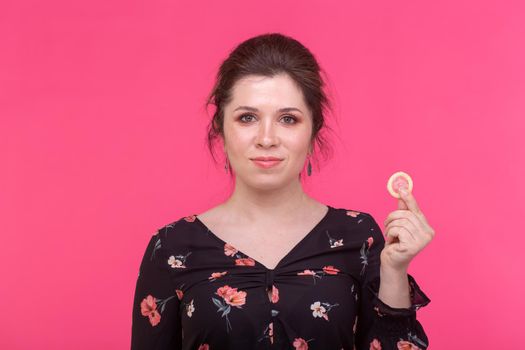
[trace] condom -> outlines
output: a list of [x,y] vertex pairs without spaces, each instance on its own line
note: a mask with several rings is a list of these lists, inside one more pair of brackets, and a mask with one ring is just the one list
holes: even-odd
[[413,182],[411,178],[406,172],[399,171],[391,175],[387,183],[387,189],[390,194],[395,198],[400,198],[399,189],[401,186],[407,188],[409,193],[412,192],[413,186]]

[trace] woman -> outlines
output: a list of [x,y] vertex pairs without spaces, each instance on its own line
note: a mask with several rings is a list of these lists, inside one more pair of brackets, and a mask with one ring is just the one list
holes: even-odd
[[140,267],[133,306],[132,349],[244,349],[427,349],[428,340],[421,325],[416,319],[416,310],[430,302],[407,271],[409,262],[435,235],[418,207],[412,194],[403,195],[398,208],[385,220],[386,242],[374,218],[369,213],[324,205],[303,192],[300,175],[308,156],[307,173],[311,173],[310,159],[316,142],[324,149],[323,139],[319,133],[324,125],[323,112],[327,106],[319,67],[313,55],[296,40],[280,34],[267,34],[249,39],[238,46],[221,65],[216,84],[208,100],[217,107],[207,135],[211,151],[214,140],[221,139],[226,159],[226,170],[230,169],[235,181],[234,193],[223,203],[203,213],[185,216],[159,229],[149,242]]

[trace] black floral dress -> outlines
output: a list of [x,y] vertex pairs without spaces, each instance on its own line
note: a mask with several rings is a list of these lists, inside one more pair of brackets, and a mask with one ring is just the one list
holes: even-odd
[[151,238],[141,262],[133,303],[131,349],[152,349],[214,350],[221,349],[321,349],[325,350],[382,349],[428,349],[428,339],[420,323],[416,319],[416,310],[430,302],[411,275],[408,275],[412,307],[408,308],[391,308],[378,298],[379,284],[380,253],[385,243],[383,235],[374,218],[368,213],[328,206],[327,213],[308,234],[285,255],[274,269],[270,269],[219,238],[194,214],[184,217],[159,229]]

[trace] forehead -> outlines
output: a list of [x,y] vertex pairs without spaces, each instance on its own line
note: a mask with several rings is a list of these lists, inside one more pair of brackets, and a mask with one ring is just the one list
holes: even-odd
[[279,105],[283,104],[292,105],[305,108],[305,103],[302,92],[294,80],[285,74],[280,74],[272,77],[257,75],[248,75],[238,80],[235,84],[232,90],[232,106],[240,103],[245,104],[262,105],[266,104],[273,105]]

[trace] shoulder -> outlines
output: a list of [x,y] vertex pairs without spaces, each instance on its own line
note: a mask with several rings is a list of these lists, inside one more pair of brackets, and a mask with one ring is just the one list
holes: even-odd
[[338,218],[342,220],[346,223],[361,224],[369,224],[373,221],[375,221],[371,213],[360,210],[354,208],[346,207],[334,207]]
[[162,243],[165,247],[172,245],[179,245],[183,244],[190,236],[191,238],[193,232],[199,228],[198,224],[198,220],[195,214],[188,214],[186,215],[180,216],[166,224],[158,228],[154,236],[157,236],[158,241]]
[[367,238],[370,236],[377,236],[377,239],[382,234],[381,229],[377,223],[373,215],[369,212],[349,207],[343,207],[339,208],[335,208],[335,213],[333,221],[334,229],[345,231],[353,237],[363,237]]

